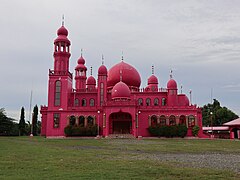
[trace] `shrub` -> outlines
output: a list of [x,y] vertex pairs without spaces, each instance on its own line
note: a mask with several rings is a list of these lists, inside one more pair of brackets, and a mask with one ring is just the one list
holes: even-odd
[[173,125],[175,126],[169,126],[171,127],[170,130],[170,137],[177,137],[178,135],[178,130],[177,125]]
[[148,129],[149,133],[154,136],[163,137],[185,137],[187,133],[187,129],[186,125],[176,125],[172,126],[150,126]]
[[80,133],[80,128],[77,126],[73,126],[72,129],[72,134],[70,135],[74,136],[78,136],[81,132]]
[[195,126],[192,128],[192,132],[193,136],[198,136],[198,133],[200,129],[199,126],[195,125],[197,126]]
[[177,135],[178,137],[182,137],[182,138],[186,136],[187,135],[187,131],[188,129],[186,125],[184,124],[179,124],[178,127],[177,131]]
[[156,127],[150,126],[148,129],[149,133],[154,136],[157,136],[157,131]]
[[81,126],[75,126],[75,125],[73,126],[69,125],[64,128],[64,133],[65,131],[66,136],[96,136],[98,132],[98,128],[97,125],[90,126],[84,127],[80,125]]
[[66,135],[67,136],[71,136],[72,134],[72,127],[73,126],[69,125],[64,128],[64,132]]

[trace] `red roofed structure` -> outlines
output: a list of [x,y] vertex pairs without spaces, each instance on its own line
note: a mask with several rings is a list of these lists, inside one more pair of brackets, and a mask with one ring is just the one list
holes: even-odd
[[223,126],[228,126],[230,131],[230,139],[240,139],[240,118],[233,120],[223,124]]

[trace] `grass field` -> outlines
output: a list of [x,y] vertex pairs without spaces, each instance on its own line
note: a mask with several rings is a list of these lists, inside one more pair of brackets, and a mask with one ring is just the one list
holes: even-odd
[[192,179],[240,179],[240,175],[238,171],[240,166],[240,141],[220,140],[206,140],[168,139],[149,139],[145,140],[125,139],[102,139],[98,140],[92,139],[47,139],[40,137],[0,137],[0,179]]

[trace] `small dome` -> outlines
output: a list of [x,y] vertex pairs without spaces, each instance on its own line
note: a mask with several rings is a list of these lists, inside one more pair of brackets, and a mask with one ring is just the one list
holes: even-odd
[[189,106],[189,101],[188,97],[184,94],[179,94],[178,97],[178,101],[180,106]]
[[81,54],[81,56],[78,60],[78,64],[83,64],[84,65],[85,64],[85,60],[82,56]]
[[175,80],[174,79],[170,79],[167,84],[167,89],[177,89],[177,84]]
[[112,99],[130,99],[130,95],[131,93],[129,87],[123,82],[121,81],[119,82],[113,87],[112,92]]
[[156,76],[155,75],[151,75],[148,79],[148,85],[153,84],[158,84],[158,80]]
[[61,35],[68,36],[68,30],[63,26],[61,26],[57,31],[57,35],[60,36]]
[[89,76],[91,77],[88,77],[86,84],[89,85],[96,85],[96,81],[94,77],[93,76]]
[[[139,74],[137,70],[132,66],[122,61],[121,62],[115,65],[109,70],[108,75],[107,85],[110,89],[112,87],[119,82],[120,82],[120,78],[122,75],[122,81],[128,85],[130,87],[135,87],[139,88],[141,83],[141,79]],[[122,74],[119,73],[121,72]]]
[[76,70],[87,70],[87,67],[86,66],[82,64],[78,64],[75,69]]
[[107,75],[108,72],[106,67],[103,65],[101,65],[98,70],[98,74],[101,75]]

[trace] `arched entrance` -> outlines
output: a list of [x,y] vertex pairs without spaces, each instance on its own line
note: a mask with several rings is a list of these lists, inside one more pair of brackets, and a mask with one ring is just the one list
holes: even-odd
[[110,134],[131,134],[132,132],[132,116],[128,113],[119,112],[117,113],[112,113],[110,116]]

